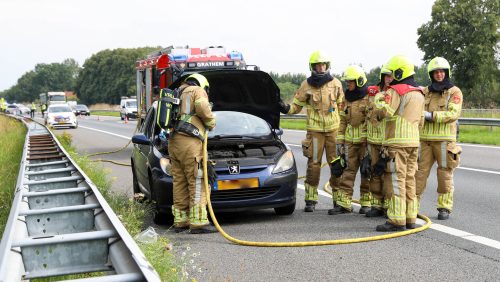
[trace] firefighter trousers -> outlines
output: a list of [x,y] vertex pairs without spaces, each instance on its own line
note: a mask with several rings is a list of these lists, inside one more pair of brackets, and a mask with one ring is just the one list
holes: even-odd
[[202,155],[203,157],[202,141],[197,138],[176,133],[170,138],[168,150],[170,157],[173,182],[173,201],[172,212],[174,216],[174,227],[181,227],[200,228],[209,224],[206,207],[206,196],[203,184]]
[[[366,143],[355,144],[349,143],[344,143],[344,149],[347,162],[347,166],[339,180],[339,188],[336,193],[336,204],[341,206],[346,209],[352,210],[352,198],[354,190],[354,186],[356,175],[360,167],[361,161],[365,156],[367,147]],[[371,206],[371,198],[369,188],[369,180],[363,177],[361,178],[360,193],[360,202],[361,206]]]
[[416,175],[417,195],[419,201],[425,190],[430,171],[436,161],[438,165],[437,170],[437,178],[438,182],[437,191],[438,195],[437,208],[444,208],[451,212],[453,207],[453,195],[454,191],[453,174],[455,168],[459,165],[461,149],[455,142],[443,141],[423,141],[420,146],[419,155],[418,170]]
[[[336,152],[336,140],[337,130],[328,132],[320,132],[308,131],[306,135],[306,139],[302,141],[303,155],[308,158],[306,174],[306,179],[304,184],[305,188],[305,201],[318,201],[318,187],[320,178],[321,164],[323,157],[323,152],[326,151],[326,157],[328,164],[337,157]],[[337,179],[332,175],[330,178],[330,185],[335,192],[338,188]]]
[[[369,183],[369,188],[371,195],[371,207],[379,209],[387,209],[388,201],[385,201],[385,197],[383,187],[383,175],[377,176],[372,174]],[[370,153],[371,159],[371,165],[372,167],[377,163],[380,158],[380,154],[382,146],[378,144],[368,144],[368,149]]]
[[387,165],[383,180],[385,196],[389,199],[387,212],[388,220],[391,224],[402,226],[409,223],[415,223],[418,211],[418,200],[416,196],[416,191],[415,176],[417,169],[418,147],[388,147],[388,152],[390,159]]

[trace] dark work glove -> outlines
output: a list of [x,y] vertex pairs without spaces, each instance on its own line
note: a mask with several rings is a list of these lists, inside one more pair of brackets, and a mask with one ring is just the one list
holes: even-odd
[[281,113],[286,114],[288,113],[290,109],[290,105],[289,104],[285,104],[285,103],[280,97],[279,103],[278,101],[279,107],[279,109]]
[[336,177],[340,177],[346,167],[345,156],[345,154],[342,154],[331,162],[330,164],[331,174]]
[[217,176],[214,165],[216,164],[210,161],[207,161],[207,169],[208,183],[212,188],[217,179]]
[[371,161],[371,157],[368,153],[362,160],[361,162],[360,169],[361,176],[366,179],[370,179],[371,177],[372,172]]
[[382,153],[379,160],[376,163],[373,168],[373,175],[378,176],[382,176],[385,171],[387,164],[387,162],[391,159],[386,154]]

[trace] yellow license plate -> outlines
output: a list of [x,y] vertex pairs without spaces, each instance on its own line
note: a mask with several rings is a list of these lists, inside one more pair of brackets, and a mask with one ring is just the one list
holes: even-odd
[[228,190],[235,189],[254,188],[258,188],[259,184],[258,178],[250,178],[246,179],[226,180],[221,180],[217,181],[218,186],[218,190]]

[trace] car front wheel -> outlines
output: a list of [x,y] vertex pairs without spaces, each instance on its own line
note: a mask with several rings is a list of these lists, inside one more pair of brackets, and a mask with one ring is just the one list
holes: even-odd
[[295,209],[296,202],[295,201],[291,204],[283,207],[274,208],[276,214],[279,215],[290,215],[294,213]]

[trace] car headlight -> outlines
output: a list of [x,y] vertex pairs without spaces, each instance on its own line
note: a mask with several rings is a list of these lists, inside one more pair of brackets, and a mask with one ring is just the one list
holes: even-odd
[[171,164],[169,159],[165,158],[161,158],[160,161],[160,166],[164,173],[168,175],[169,176],[171,176]]
[[283,172],[289,170],[293,167],[294,163],[294,158],[292,152],[293,151],[288,150],[282,155],[277,163],[276,167],[273,169],[272,173],[278,173]]

